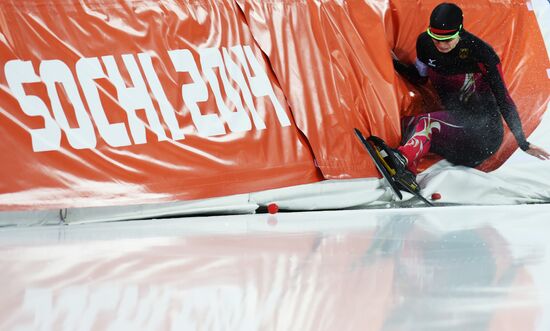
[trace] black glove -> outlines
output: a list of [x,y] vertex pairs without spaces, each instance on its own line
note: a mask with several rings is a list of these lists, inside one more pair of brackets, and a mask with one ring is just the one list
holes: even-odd
[[393,63],[394,69],[401,75],[410,82],[416,85],[418,85],[426,83],[428,78],[420,75],[417,69],[414,65],[407,65],[394,58]]

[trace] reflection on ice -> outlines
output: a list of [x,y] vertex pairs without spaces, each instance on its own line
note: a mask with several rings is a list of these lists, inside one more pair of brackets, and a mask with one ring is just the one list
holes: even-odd
[[508,330],[547,330],[549,300],[547,242],[549,205],[533,206],[447,208],[265,214],[46,227],[1,229],[0,237],[3,297],[0,303],[0,330],[133,330],[144,329],[167,330]]
[[537,317],[540,312],[537,294],[533,290],[533,281],[526,269],[527,262],[514,259],[504,238],[493,226],[485,225],[476,228],[447,231],[434,231],[416,218],[409,221],[394,220],[389,222],[375,233],[374,238],[382,242],[371,246],[371,253],[378,254],[376,259],[390,258],[394,266],[392,296],[396,300],[386,315],[382,330],[520,330],[534,330]]

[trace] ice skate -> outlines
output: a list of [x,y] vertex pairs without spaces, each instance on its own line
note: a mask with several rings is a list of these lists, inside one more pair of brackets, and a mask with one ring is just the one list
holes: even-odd
[[369,153],[379,171],[386,180],[398,198],[402,199],[401,191],[406,191],[416,196],[427,205],[431,206],[433,205],[420,194],[420,187],[416,181],[416,177],[407,167],[407,160],[398,150],[389,148],[381,138],[374,136],[365,138],[359,130],[355,128],[355,133]]

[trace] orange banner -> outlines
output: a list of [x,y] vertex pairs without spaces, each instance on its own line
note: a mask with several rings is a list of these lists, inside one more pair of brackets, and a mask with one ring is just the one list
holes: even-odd
[[43,208],[123,204],[219,196],[317,181],[318,177],[310,151],[295,126],[284,96],[262,54],[256,45],[236,5],[230,1],[55,1],[14,1],[2,1],[0,19],[0,106],[2,122],[0,156],[3,169],[0,184],[0,209]]
[[297,124],[309,141],[319,166],[325,178],[348,178],[368,175],[377,176],[376,170],[353,132],[353,127],[358,127],[367,135],[373,134],[383,137],[392,145],[397,144],[400,136],[399,117],[400,107],[394,86],[397,77],[393,70],[389,44],[386,39],[383,18],[386,8],[379,8],[377,4],[366,1],[287,1],[237,0],[242,8],[254,37],[267,55],[280,84],[287,98]]

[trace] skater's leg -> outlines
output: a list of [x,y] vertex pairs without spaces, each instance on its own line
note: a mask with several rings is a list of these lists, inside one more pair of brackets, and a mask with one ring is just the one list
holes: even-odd
[[431,150],[432,143],[439,147],[445,145],[442,143],[453,145],[452,141],[463,140],[467,138],[463,126],[460,125],[448,111],[440,111],[421,115],[416,117],[414,121],[409,121],[410,125],[414,125],[412,134],[405,144],[398,148],[399,152],[407,159],[407,168],[416,175],[419,161],[424,156]]

